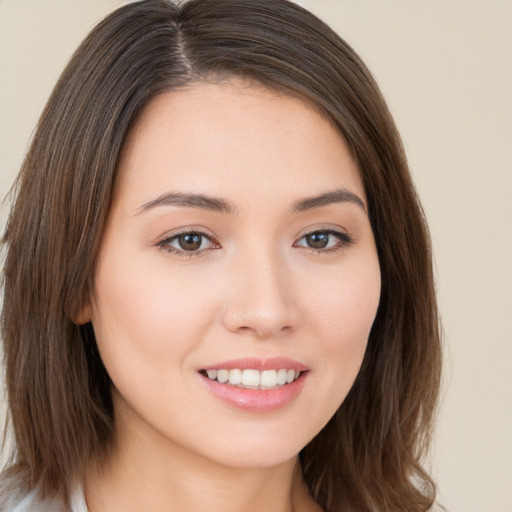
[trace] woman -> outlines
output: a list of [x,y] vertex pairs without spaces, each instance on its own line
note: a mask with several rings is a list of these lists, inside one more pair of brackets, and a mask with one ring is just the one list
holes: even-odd
[[440,343],[428,232],[411,180],[398,134],[373,78],[352,49],[312,14],[285,0],[193,0],[177,6],[166,0],[145,0],[120,8],[97,26],[75,53],[48,102],[17,181],[17,193],[5,234],[6,256],[2,326],[9,405],[17,450],[0,483],[0,510],[60,510],[85,511],[173,510],[374,511],[425,511],[433,506],[436,487],[420,463],[428,444],[439,385]]

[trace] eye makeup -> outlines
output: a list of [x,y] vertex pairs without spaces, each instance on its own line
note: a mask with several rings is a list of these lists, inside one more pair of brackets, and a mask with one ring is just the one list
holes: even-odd
[[[218,241],[211,235],[203,231],[191,228],[192,229],[186,229],[158,241],[155,245],[159,248],[169,253],[179,256],[190,257],[201,256],[211,250],[218,249],[222,247]],[[322,228],[309,231],[301,236],[292,246],[297,248],[301,247],[312,250],[313,254],[330,254],[347,248],[354,243],[354,239],[346,232],[341,230],[330,228]]]
[[[155,245],[166,252],[180,256],[189,257],[203,256],[207,251],[221,248],[221,245],[209,234],[203,231],[196,229],[186,229],[184,230],[173,234],[157,242]],[[205,248],[204,245],[208,245],[209,243],[210,247]],[[173,244],[177,243],[178,247]]]

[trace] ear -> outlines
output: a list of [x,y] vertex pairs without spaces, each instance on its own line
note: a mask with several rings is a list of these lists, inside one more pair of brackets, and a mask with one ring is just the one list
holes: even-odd
[[91,322],[92,318],[92,309],[91,304],[89,299],[85,299],[81,304],[77,305],[77,309],[71,312],[70,318],[74,324],[78,325],[82,325]]

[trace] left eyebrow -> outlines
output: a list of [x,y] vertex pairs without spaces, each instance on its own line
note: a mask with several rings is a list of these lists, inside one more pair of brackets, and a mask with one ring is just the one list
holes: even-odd
[[297,200],[292,207],[291,212],[294,213],[301,212],[330,205],[331,204],[347,202],[357,205],[367,214],[367,210],[365,204],[359,196],[345,189],[337,189],[337,190],[325,192],[319,195]]

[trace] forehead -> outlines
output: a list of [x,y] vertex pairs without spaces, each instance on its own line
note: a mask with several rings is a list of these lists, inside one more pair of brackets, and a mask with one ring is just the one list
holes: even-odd
[[259,85],[233,81],[220,84],[192,84],[186,88],[165,93],[152,100],[143,112],[128,136],[120,159],[118,191],[125,196],[149,197],[167,188],[210,192],[222,196],[232,193],[240,195],[242,184],[247,196],[262,195],[279,189],[282,196],[301,195],[305,191],[323,193],[326,188],[341,187],[347,188],[364,197],[364,188],[356,165],[344,140],[328,119],[312,106],[297,98],[284,95]]

